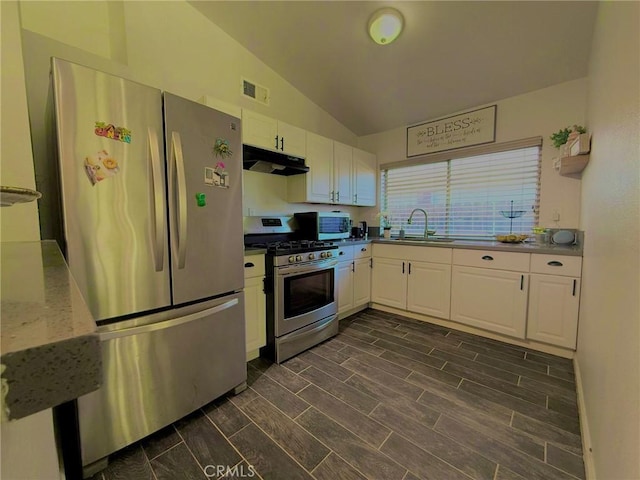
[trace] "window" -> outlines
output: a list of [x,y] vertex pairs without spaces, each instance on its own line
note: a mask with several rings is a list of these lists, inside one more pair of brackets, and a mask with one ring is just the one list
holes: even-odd
[[[383,165],[381,175],[381,209],[388,212],[392,228],[392,235],[397,235],[402,224],[407,235],[422,236],[425,226],[425,218],[421,212],[415,212],[411,226],[407,224],[411,211],[416,208],[424,209],[428,215],[428,229],[438,236],[489,238],[497,234],[514,233],[529,233],[538,221],[541,164],[540,157],[541,140],[537,145],[505,150],[510,144],[533,143],[530,138],[528,142],[523,141],[465,150],[460,158],[443,159],[430,163],[408,165],[404,162]],[[493,148],[498,151],[473,155],[468,153],[482,152]]]

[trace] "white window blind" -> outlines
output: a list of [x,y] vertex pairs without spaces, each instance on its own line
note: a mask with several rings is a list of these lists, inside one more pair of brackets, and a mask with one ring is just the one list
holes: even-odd
[[392,228],[392,235],[396,235],[402,224],[407,235],[422,235],[425,227],[424,215],[420,212],[415,212],[411,226],[406,224],[412,209],[423,208],[428,214],[428,229],[436,231],[437,236],[488,238],[497,234],[520,233],[530,233],[533,226],[537,225],[540,183],[540,145],[527,147],[430,163],[393,168],[393,164],[387,164],[382,172],[381,204],[390,217]]

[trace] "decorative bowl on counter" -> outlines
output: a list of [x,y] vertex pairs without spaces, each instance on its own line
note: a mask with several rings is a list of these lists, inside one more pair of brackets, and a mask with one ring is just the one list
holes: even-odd
[[503,243],[520,243],[529,238],[529,235],[525,234],[511,234],[507,235],[496,235],[496,240]]

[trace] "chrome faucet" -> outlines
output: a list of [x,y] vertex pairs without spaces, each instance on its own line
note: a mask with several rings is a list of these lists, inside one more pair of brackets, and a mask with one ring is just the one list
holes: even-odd
[[423,213],[425,217],[425,225],[423,237],[427,240],[429,232],[428,229],[428,215],[426,211],[424,209],[416,208],[411,213],[408,220],[407,221],[408,225],[412,223],[412,218],[415,212],[418,211]]

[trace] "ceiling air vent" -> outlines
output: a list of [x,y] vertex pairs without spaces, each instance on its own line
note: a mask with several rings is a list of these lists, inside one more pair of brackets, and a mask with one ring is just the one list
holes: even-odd
[[243,95],[261,103],[265,105],[269,105],[270,97],[270,92],[268,88],[264,87],[242,77],[242,91]]

